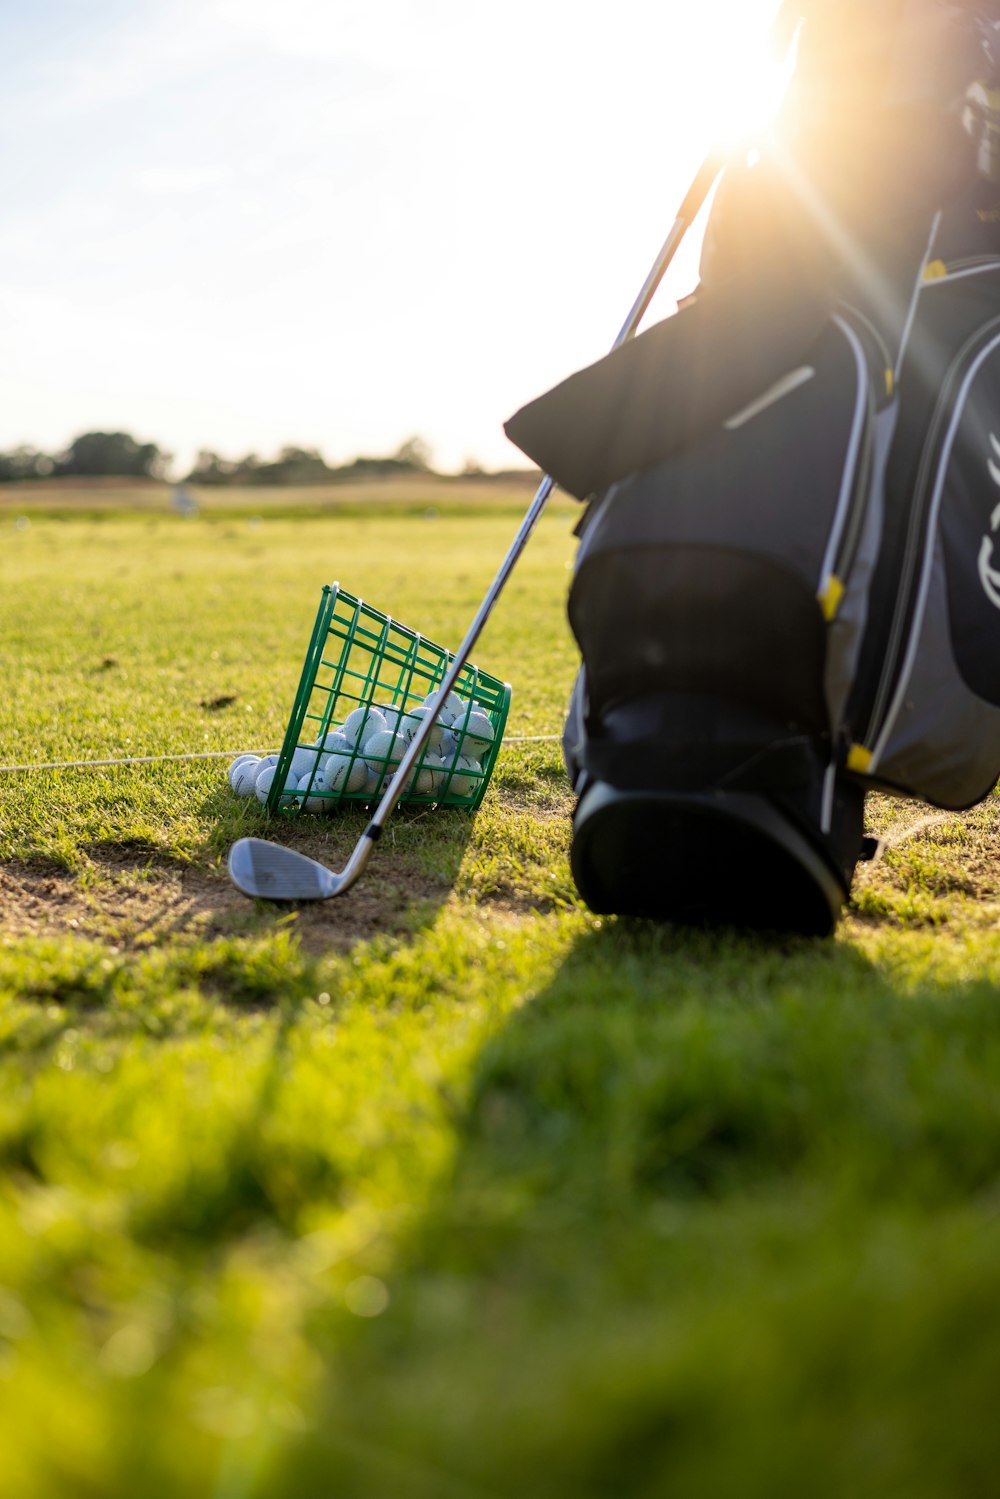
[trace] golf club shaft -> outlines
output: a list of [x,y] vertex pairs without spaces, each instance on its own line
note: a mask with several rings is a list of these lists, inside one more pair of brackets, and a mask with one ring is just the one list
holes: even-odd
[[[617,348],[633,337],[686,233],[702,206],[724,163],[719,154],[711,153],[700,167],[685,197],[672,227],[612,347]],[[542,480],[518,531],[438,690],[439,701],[443,702],[456,683],[539,519],[555,486],[554,480],[546,474]],[[410,774],[424,750],[436,720],[428,714],[421,724],[369,823],[340,876],[336,893],[343,893],[353,884],[363,871],[386,822],[403,794]]]

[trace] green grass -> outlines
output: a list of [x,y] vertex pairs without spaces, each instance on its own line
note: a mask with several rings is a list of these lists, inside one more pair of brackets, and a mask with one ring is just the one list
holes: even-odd
[[[224,786],[224,761],[0,775],[0,1442],[5,1496],[55,1496],[534,1496],[981,1496],[993,1491],[1000,1452],[994,1409],[1000,1378],[1000,928],[994,804],[914,830],[924,810],[875,799],[870,814],[893,846],[858,878],[853,907],[832,943],[763,942],[597,920],[577,904],[567,866],[569,796],[554,743],[506,748],[481,813],[397,814],[362,883],[343,900],[299,911],[253,905],[233,893],[221,865],[232,838],[267,824]],[[275,746],[282,736],[320,591],[330,577],[446,645],[459,639],[518,522],[520,496],[475,511],[438,505],[308,517],[261,505],[261,520],[218,513],[190,522],[143,513],[0,519],[0,764]],[[475,657],[515,686],[509,734],[555,734],[576,662],[563,616],[572,511],[546,517]],[[364,825],[358,813],[284,828],[281,835],[336,865]]]

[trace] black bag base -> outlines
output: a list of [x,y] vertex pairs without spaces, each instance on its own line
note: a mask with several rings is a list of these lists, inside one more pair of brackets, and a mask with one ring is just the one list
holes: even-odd
[[698,792],[624,791],[597,781],[584,792],[574,817],[570,867],[579,893],[592,912],[696,925],[826,937],[833,932],[848,892],[838,874],[779,807],[761,795],[744,792]]

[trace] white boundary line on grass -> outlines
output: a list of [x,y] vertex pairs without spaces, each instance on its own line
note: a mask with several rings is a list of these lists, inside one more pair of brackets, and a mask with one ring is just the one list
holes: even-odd
[[[171,762],[184,762],[215,759],[233,759],[244,753],[258,753],[254,751],[228,751],[221,751],[109,759],[5,765],[0,767],[0,774],[82,768],[107,768]],[[556,742],[562,736],[553,734],[549,735],[507,737],[501,741],[501,747],[518,744]]]
[[874,865],[880,863],[887,852],[902,846],[923,832],[956,820],[960,820],[961,814],[954,812],[946,812],[927,815],[922,817],[913,823],[892,834],[883,835],[879,840],[879,846],[871,862]]

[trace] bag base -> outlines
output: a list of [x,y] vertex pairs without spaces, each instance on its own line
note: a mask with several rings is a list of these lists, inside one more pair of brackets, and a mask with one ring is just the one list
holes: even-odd
[[[833,932],[848,892],[841,877],[792,820],[767,797],[747,792],[680,792],[622,790],[596,781],[584,792],[574,816],[571,856],[572,875],[583,900],[594,913],[632,916],[685,924],[826,937]],[[853,841],[855,815],[859,848],[863,797],[857,797],[846,813],[853,827],[837,830]]]

